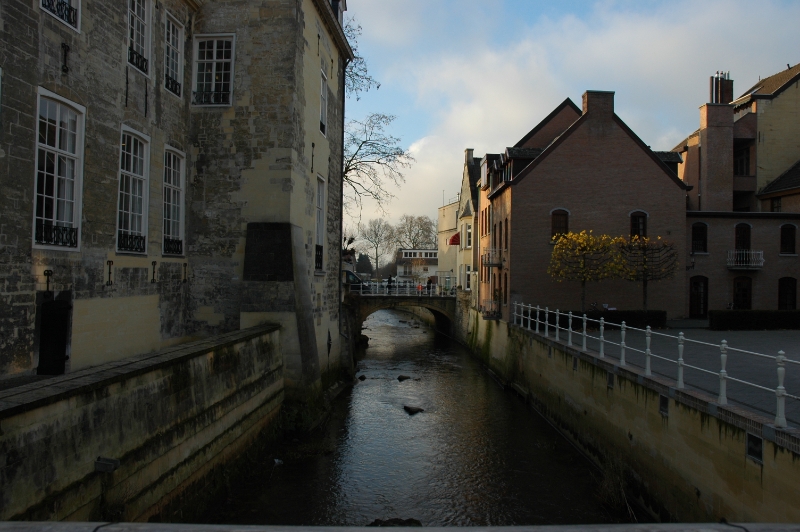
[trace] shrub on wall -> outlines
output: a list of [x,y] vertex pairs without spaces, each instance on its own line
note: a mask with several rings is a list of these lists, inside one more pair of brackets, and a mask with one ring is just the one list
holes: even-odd
[[709,328],[713,330],[757,330],[800,329],[800,310],[710,310],[709,314]]

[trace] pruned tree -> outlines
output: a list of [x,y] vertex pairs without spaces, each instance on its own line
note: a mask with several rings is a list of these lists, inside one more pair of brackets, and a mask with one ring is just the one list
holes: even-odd
[[373,88],[380,89],[380,83],[369,74],[367,63],[365,59],[360,54],[358,48],[358,40],[362,33],[362,28],[353,17],[346,18],[343,30],[349,42],[354,55],[354,59],[348,63],[345,72],[345,88],[347,96],[355,96],[358,101],[362,92],[366,92]]
[[395,242],[399,248],[412,249],[432,249],[437,248],[437,223],[429,217],[424,215],[418,216],[410,215],[405,215],[401,216],[400,221],[394,226],[395,234]]
[[380,271],[380,259],[393,251],[394,233],[393,227],[382,218],[368,220],[369,222],[365,224],[359,224],[359,247],[369,256],[373,263],[374,271]]
[[362,120],[350,120],[345,127],[344,158],[343,176],[345,185],[344,198],[345,209],[351,214],[356,210],[360,211],[365,197],[374,200],[379,210],[385,212],[385,207],[394,195],[389,189],[390,185],[398,186],[405,181],[403,171],[414,163],[414,158],[400,146],[400,139],[389,134],[386,130],[396,118],[391,115],[372,113]]
[[622,277],[628,280],[642,283],[643,310],[647,312],[648,302],[648,283],[652,281],[658,281],[671,278],[676,272],[678,265],[678,253],[675,245],[671,242],[663,240],[659,237],[652,239],[645,237],[634,236],[628,240],[623,238],[618,239],[618,247],[622,260]]
[[590,231],[582,231],[578,233],[570,232],[560,235],[555,243],[552,253],[548,272],[557,282],[568,281],[581,282],[581,312],[585,312],[585,303],[586,283],[621,276],[621,262],[618,244],[621,238],[615,238],[608,235],[595,235]]

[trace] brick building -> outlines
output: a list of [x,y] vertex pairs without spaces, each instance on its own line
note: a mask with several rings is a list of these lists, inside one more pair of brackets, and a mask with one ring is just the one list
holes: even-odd
[[0,3],[0,69],[0,278],[0,374],[61,373],[268,321],[281,323],[288,385],[315,386],[338,362],[342,347],[339,333],[341,213],[341,166],[345,65],[353,57],[342,28],[343,0],[131,0],[127,2],[10,0]]

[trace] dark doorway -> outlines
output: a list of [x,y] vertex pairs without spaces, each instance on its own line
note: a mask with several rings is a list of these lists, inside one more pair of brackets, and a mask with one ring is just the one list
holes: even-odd
[[690,318],[699,319],[706,319],[708,310],[708,278],[701,276],[695,276],[690,279]]
[[69,337],[71,302],[62,300],[42,302],[40,309],[41,315],[39,345],[39,364],[37,370],[37,375],[60,375],[65,373],[65,365],[67,357],[67,349]]
[[797,282],[795,278],[787,277],[779,279],[779,295],[778,310],[796,310],[796,304]]
[[734,279],[734,295],[733,308],[739,310],[750,310],[752,305],[752,280],[748,277],[738,277]]
[[751,250],[751,229],[750,225],[744,223],[740,223],[735,226],[735,250]]

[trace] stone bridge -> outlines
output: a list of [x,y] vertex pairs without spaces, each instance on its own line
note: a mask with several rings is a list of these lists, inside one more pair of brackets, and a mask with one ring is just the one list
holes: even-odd
[[344,303],[344,309],[347,314],[353,330],[360,332],[362,324],[370,314],[383,309],[409,309],[413,307],[421,307],[431,311],[435,319],[435,326],[438,331],[448,334],[452,334],[452,326],[456,318],[456,296],[400,295],[363,295],[351,293],[346,295]]

